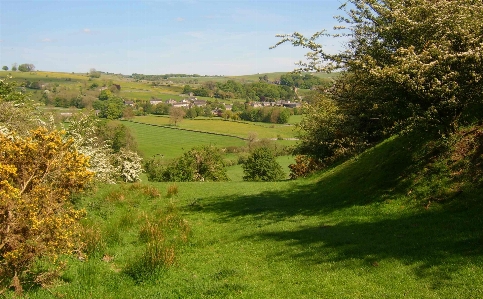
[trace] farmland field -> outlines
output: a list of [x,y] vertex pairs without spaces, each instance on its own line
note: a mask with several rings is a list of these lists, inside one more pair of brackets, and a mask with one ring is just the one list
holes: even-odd
[[178,157],[193,147],[203,145],[214,145],[221,148],[231,146],[243,146],[246,142],[238,138],[199,133],[175,129],[154,126],[124,121],[123,124],[131,130],[136,137],[139,149],[143,153],[146,158],[156,155],[162,155],[164,158],[169,159]]
[[[184,129],[197,130],[208,132],[213,132],[237,136],[243,138],[247,138],[250,133],[255,132],[258,138],[294,138],[295,134],[294,127],[289,125],[259,123],[226,121],[220,118],[216,118],[204,119],[200,118],[195,120],[186,119],[179,123],[179,127]],[[159,116],[139,116],[134,118],[134,121],[150,124],[163,125],[169,125],[169,117]]]

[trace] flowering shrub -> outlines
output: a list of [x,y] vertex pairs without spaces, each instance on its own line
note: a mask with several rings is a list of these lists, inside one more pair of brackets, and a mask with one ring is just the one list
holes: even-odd
[[143,171],[142,166],[142,158],[134,152],[122,148],[119,152],[115,154],[117,169],[116,169],[123,181],[128,182],[133,182],[140,181],[139,175]]
[[12,134],[0,134],[0,277],[7,277],[12,279],[17,292],[21,292],[20,278],[38,257],[49,257],[54,263],[58,254],[68,253],[75,249],[79,227],[78,220],[83,216],[84,212],[74,208],[70,202],[70,195],[75,192],[81,191],[91,179],[93,174],[88,168],[88,157],[78,152],[75,148],[73,140],[64,140],[63,134],[57,131],[50,132],[43,127],[30,132],[27,138]]
[[[342,71],[327,94],[335,101],[341,115],[347,117],[343,127],[352,127],[347,143],[350,151],[353,137],[371,143],[379,141],[390,134],[418,130],[443,136],[454,131],[458,126],[470,124],[482,118],[483,112],[481,101],[481,91],[483,87],[483,8],[482,1],[464,0],[437,1],[417,0],[406,1],[394,0],[348,0],[341,8],[345,13],[337,18],[341,25],[332,32],[325,30],[308,37],[296,32],[290,35],[281,35],[282,40],[274,47],[286,42],[308,49],[307,62],[300,62],[300,71]],[[347,48],[337,53],[329,53],[317,42],[320,37],[343,37]],[[316,140],[319,129],[307,127],[307,136]],[[317,152],[307,148],[303,153],[317,156]],[[332,140],[337,144],[338,136],[332,136]],[[361,144],[355,141],[354,146]]]
[[90,158],[89,163],[89,169],[95,173],[95,180],[101,182],[113,184],[120,180],[127,182],[134,182],[140,180],[139,176],[142,171],[142,158],[136,153],[122,148],[119,152],[115,153],[108,142],[101,140],[98,136],[98,127],[99,119],[92,115],[82,114],[72,120],[66,136],[73,138],[77,150]]

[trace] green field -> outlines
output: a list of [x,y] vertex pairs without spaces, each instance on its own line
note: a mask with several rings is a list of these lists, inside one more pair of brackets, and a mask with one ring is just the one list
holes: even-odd
[[[185,129],[196,130],[226,134],[237,136],[243,138],[247,138],[249,134],[255,132],[258,138],[294,138],[295,134],[294,127],[289,125],[259,123],[226,121],[220,118],[204,119],[200,118],[198,119],[186,119],[179,123],[179,127]],[[169,117],[159,116],[139,116],[134,118],[134,121],[150,124],[163,125],[169,125]]]
[[[193,86],[197,86],[209,81],[218,82],[225,82],[228,80],[234,80],[238,82],[245,83],[259,82],[259,77],[268,76],[269,81],[274,81],[279,80],[281,75],[286,74],[286,72],[279,72],[258,74],[239,76],[223,76],[211,77],[207,76],[195,77],[173,77],[163,81],[159,81],[160,85],[154,87],[151,81],[143,80],[136,80],[118,75],[106,74],[102,74],[100,78],[89,78],[88,74],[38,71],[30,72],[22,72],[0,71],[0,78],[12,75],[13,79],[20,82],[28,80],[33,81],[40,81],[44,83],[56,83],[63,86],[86,86],[95,82],[100,83],[101,87],[105,83],[111,81],[122,86],[120,95],[131,99],[148,100],[152,97],[156,97],[166,99],[172,98],[174,99],[182,93],[183,86],[196,79],[198,83],[189,83]],[[331,74],[326,74],[316,73],[312,75],[329,79],[337,76],[337,73]],[[211,99],[207,98],[200,97],[203,99]]]
[[[177,183],[178,195],[168,198],[166,192],[171,183],[153,183],[148,185],[160,191],[161,197],[149,197],[138,187],[131,185],[102,186],[76,203],[87,209],[88,215],[84,222],[94,224],[99,233],[94,240],[98,246],[85,261],[69,257],[69,266],[59,280],[47,288],[32,288],[25,291],[28,298],[305,298],[481,298],[483,294],[483,230],[481,197],[478,189],[465,188],[457,201],[435,202],[429,207],[425,198],[418,195],[438,186],[435,180],[420,181],[415,176],[413,152],[407,151],[405,138],[393,138],[340,165],[306,179],[271,183],[233,182]],[[141,232],[146,218],[159,215],[160,211],[174,211],[191,227],[188,239],[176,248],[175,263],[155,271],[134,273],[130,270],[145,249]],[[12,290],[3,294],[8,298],[14,298]]]
[[300,123],[303,117],[303,115],[291,115],[289,119],[288,124],[294,125]]
[[231,146],[243,146],[246,142],[238,138],[208,134],[205,134],[155,126],[124,121],[123,124],[129,128],[136,137],[139,149],[145,157],[151,157],[155,155],[160,155],[167,159],[175,158],[181,156],[183,153],[196,146],[205,145],[214,145],[221,148]]

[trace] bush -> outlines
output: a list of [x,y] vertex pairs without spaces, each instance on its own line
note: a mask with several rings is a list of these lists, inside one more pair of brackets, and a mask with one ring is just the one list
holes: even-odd
[[88,158],[76,151],[72,140],[64,141],[62,134],[56,131],[49,132],[43,127],[30,132],[29,136],[22,138],[13,134],[0,134],[0,143],[2,147],[0,158],[0,239],[0,277],[11,279],[17,293],[22,293],[20,280],[32,266],[39,257],[50,258],[54,264],[58,255],[71,252],[75,249],[79,231],[78,220],[84,215],[83,211],[75,210],[70,201],[70,195],[83,189],[93,176],[92,172],[88,171]]
[[[336,18],[341,24],[335,27],[336,32],[320,31],[308,38],[297,32],[290,35],[281,35],[282,40],[275,46],[288,42],[295,46],[310,49],[306,56],[308,61],[299,63],[301,71],[322,71],[327,72],[343,70],[336,78],[333,87],[327,90],[334,103],[332,112],[320,109],[320,115],[310,112],[302,126],[308,138],[302,139],[301,153],[324,159],[333,156],[346,157],[358,152],[364,143],[373,144],[395,133],[406,133],[415,130],[440,137],[453,133],[461,125],[469,125],[482,119],[481,99],[483,62],[481,48],[483,41],[483,4],[479,1],[467,0],[453,1],[437,1],[415,0],[410,1],[388,0],[383,1],[363,0],[349,0],[341,7],[345,14]],[[317,40],[328,36],[348,38],[346,49],[335,54],[327,53]]]
[[247,181],[275,181],[283,179],[285,175],[280,164],[276,161],[273,153],[270,149],[263,147],[254,150],[252,154],[246,160],[243,165],[244,175],[243,179]]
[[289,165],[290,171],[290,177],[291,179],[295,179],[299,177],[305,177],[310,174],[318,170],[322,169],[323,165],[320,161],[312,157],[303,155],[297,155],[295,159],[295,164],[291,164]]
[[187,182],[192,181],[228,181],[220,149],[210,146],[203,146],[201,147],[196,147],[185,153],[182,157],[167,165],[163,165],[160,159],[151,159],[145,164],[145,168],[149,181],[183,181]]

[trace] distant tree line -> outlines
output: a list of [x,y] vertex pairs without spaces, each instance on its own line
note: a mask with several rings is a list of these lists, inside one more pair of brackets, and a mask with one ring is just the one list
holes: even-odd
[[287,123],[289,119],[293,112],[292,109],[285,108],[281,107],[271,107],[255,108],[249,107],[239,114],[239,118],[246,121],[260,122],[271,123],[276,123],[283,124]]
[[280,100],[291,100],[296,96],[293,90],[288,86],[283,86],[262,82],[242,84],[233,80],[229,80],[225,82],[207,82],[200,86],[195,88],[189,85],[185,85],[182,92],[186,94],[192,93],[196,96],[211,97],[222,99],[230,99],[235,98],[253,101],[268,101],[270,102]]
[[131,76],[134,79],[138,80],[142,80],[155,81],[164,79],[165,80],[169,78],[176,77],[182,77],[180,78],[189,77],[202,77],[201,75],[197,74],[167,74],[153,75],[149,75],[133,73]]
[[299,88],[304,89],[310,89],[316,86],[327,86],[331,83],[327,80],[324,80],[320,78],[310,74],[287,73],[287,74],[281,75],[280,81],[280,85]]
[[[35,65],[27,63],[26,63],[18,65],[15,62],[12,66],[11,71],[18,71],[16,70],[23,72],[35,71]],[[2,70],[7,71],[9,70],[8,66],[4,65],[2,68]]]

